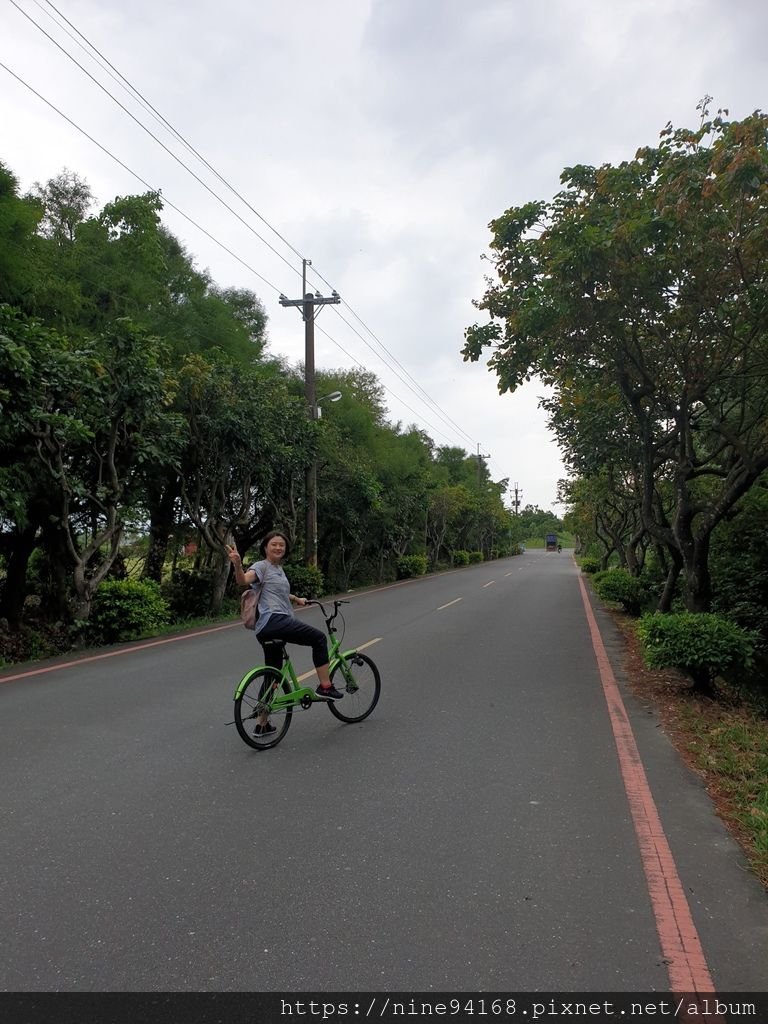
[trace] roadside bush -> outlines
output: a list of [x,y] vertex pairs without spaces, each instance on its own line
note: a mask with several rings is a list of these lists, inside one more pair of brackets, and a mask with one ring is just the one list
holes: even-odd
[[697,689],[709,689],[716,676],[743,672],[751,665],[754,652],[754,639],[752,635],[734,623],[717,614],[684,612],[673,614],[645,614],[638,623],[637,630],[646,664],[653,668],[676,668],[690,675]]
[[485,560],[482,551],[473,551],[469,553],[469,560],[470,564],[474,564],[481,563]]
[[162,584],[161,593],[168,603],[173,620],[181,620],[204,617],[210,613],[214,575],[211,570],[203,569],[181,568],[175,570],[167,581]]
[[398,579],[404,579],[426,574],[427,568],[427,558],[422,555],[407,555],[399,558],[397,562],[397,573]]
[[88,626],[89,638],[96,643],[111,643],[139,638],[167,624],[169,620],[168,604],[161,595],[158,585],[152,581],[146,580],[107,580],[101,584],[94,597]]
[[291,591],[294,595],[308,599],[315,598],[324,593],[324,579],[322,571],[318,567],[299,564],[288,564],[283,567],[291,586]]
[[600,560],[593,557],[584,557],[581,561],[581,571],[586,574],[592,575],[600,571]]
[[468,551],[459,549],[453,552],[452,557],[453,566],[467,566],[470,562],[470,555]]
[[641,581],[622,569],[611,569],[595,573],[591,578],[596,591],[602,600],[621,604],[630,615],[639,615],[645,598],[645,592]]

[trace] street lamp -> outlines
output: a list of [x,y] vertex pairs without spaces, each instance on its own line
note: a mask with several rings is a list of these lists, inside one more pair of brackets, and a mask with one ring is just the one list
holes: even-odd
[[343,396],[341,391],[334,391],[328,395],[322,397],[317,400],[313,410],[314,419],[320,419],[322,415],[322,411],[320,405],[323,401],[338,402]]

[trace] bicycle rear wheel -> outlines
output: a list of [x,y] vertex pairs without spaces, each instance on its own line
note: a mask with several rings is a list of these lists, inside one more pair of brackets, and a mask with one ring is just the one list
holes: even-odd
[[[277,745],[284,737],[290,725],[292,714],[291,707],[278,712],[270,711],[270,705],[275,695],[280,692],[291,693],[288,683],[283,682],[281,674],[272,668],[260,668],[253,671],[235,701],[235,723],[239,734],[245,743],[257,750],[269,749]],[[274,731],[263,732],[258,723],[264,713],[268,713],[267,727]]]
[[347,723],[361,722],[373,711],[379,699],[381,684],[378,668],[370,658],[363,654],[356,653],[336,665],[330,676],[331,681],[344,695],[343,700],[328,702],[329,711],[338,719]]

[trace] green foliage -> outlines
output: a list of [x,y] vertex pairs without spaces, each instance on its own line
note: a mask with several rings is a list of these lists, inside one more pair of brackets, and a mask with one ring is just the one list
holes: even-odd
[[[93,211],[89,185],[68,171],[21,199],[13,175],[0,172],[0,530],[5,555],[23,568],[26,558],[19,537],[34,537],[46,556],[35,556],[27,579],[42,599],[37,618],[86,620],[101,583],[118,570],[117,553],[125,547],[126,528],[141,523],[147,549],[144,572],[160,580],[170,541],[194,532],[213,571],[179,574],[164,587],[176,618],[214,615],[224,599],[222,543],[232,534],[245,551],[276,523],[301,542],[305,470],[315,460],[318,474],[319,557],[324,580],[296,581],[295,592],[313,593],[395,579],[399,557],[413,552],[409,575],[449,560],[451,551],[504,552],[520,539],[519,520],[504,507],[505,481],[492,482],[485,461],[459,448],[438,447],[422,429],[388,422],[382,386],[370,371],[317,371],[317,395],[342,391],[341,402],[323,404],[323,420],[310,422],[305,413],[303,373],[264,355],[267,316],[253,292],[217,286],[161,223],[162,197],[155,193],[120,197]],[[17,586],[0,593],[0,613],[13,620],[4,598],[22,589]],[[16,621],[23,625],[23,594]]]
[[167,624],[169,617],[169,610],[157,584],[147,581],[130,580],[108,580],[103,582],[94,598],[88,628],[91,641],[98,643],[111,643],[134,639],[147,635]]
[[731,511],[768,465],[768,389],[764,386],[768,344],[768,203],[768,115],[760,111],[732,123],[723,110],[710,119],[707,97],[700,105],[701,121],[694,129],[666,126],[656,147],[643,147],[616,165],[566,167],[561,177],[562,188],[552,199],[510,208],[492,223],[491,257],[497,272],[477,306],[488,314],[488,321],[467,328],[463,357],[476,362],[490,348],[489,366],[498,374],[500,391],[514,391],[535,375],[553,390],[543,402],[571,475],[598,484],[573,495],[580,507],[570,518],[585,543],[597,541],[629,564],[639,564],[647,532],[674,555],[669,562],[682,567],[685,600],[690,610],[706,610],[710,601],[710,533]]
[[476,564],[480,563],[484,561],[484,555],[482,551],[469,551],[469,564]]
[[584,557],[580,563],[581,570],[583,573],[591,575],[599,573],[601,564],[599,559],[591,557]]
[[684,612],[676,614],[645,614],[638,623],[637,630],[646,663],[653,668],[676,668],[692,676],[697,685],[707,685],[718,675],[743,672],[751,666],[754,650],[754,637],[734,623],[717,614]]
[[295,596],[307,598],[317,598],[325,592],[323,574],[319,567],[296,564],[285,564],[284,570],[291,586],[291,591]]
[[452,561],[454,566],[466,566],[470,564],[470,555],[468,551],[462,550],[455,550],[452,554]]
[[745,628],[760,633],[763,649],[768,648],[768,542],[766,536],[766,527],[768,523],[768,479],[764,479],[739,504],[735,515],[720,524],[714,532],[710,552],[714,593],[713,610],[726,616]]
[[35,245],[34,232],[42,214],[39,204],[19,197],[17,179],[4,164],[0,161],[0,301],[28,307],[35,283],[33,254]]
[[174,620],[182,620],[202,617],[211,612],[211,599],[215,572],[207,569],[198,569],[178,568],[172,573],[170,579],[161,584],[161,593],[167,602]]
[[636,615],[640,613],[645,596],[643,585],[639,579],[630,575],[626,570],[616,568],[594,573],[592,578],[595,589],[602,600],[621,604],[630,615]]
[[563,522],[551,511],[543,510],[537,506],[528,505],[519,513],[518,520],[524,537],[541,539],[542,543],[545,536],[550,533],[559,534],[563,529]]
[[413,577],[423,575],[427,572],[428,563],[426,557],[422,555],[409,555],[400,557],[397,561],[397,573],[398,579],[404,579]]

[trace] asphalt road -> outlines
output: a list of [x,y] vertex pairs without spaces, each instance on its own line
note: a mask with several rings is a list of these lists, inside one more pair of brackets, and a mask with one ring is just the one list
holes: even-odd
[[[231,722],[233,685],[261,651],[240,625],[12,681],[0,681],[0,991],[668,991],[669,983],[572,558],[531,551],[519,557],[351,596],[345,646],[368,643],[383,676],[382,699],[370,719],[356,727],[340,724],[321,706],[296,714],[286,739],[274,751],[256,752],[243,745]],[[768,900],[718,819],[698,779],[684,767],[648,710],[624,691],[627,712],[713,979],[719,991],[754,991],[768,988]],[[597,618],[621,685],[620,647],[606,615]],[[310,668],[308,657],[294,648],[299,670]],[[301,613],[320,624],[316,610]]]

